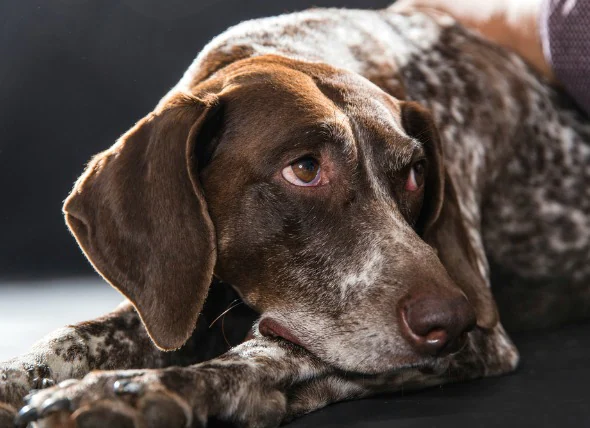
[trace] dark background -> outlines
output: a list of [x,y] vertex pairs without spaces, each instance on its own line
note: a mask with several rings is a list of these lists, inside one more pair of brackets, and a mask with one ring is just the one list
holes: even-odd
[[177,81],[196,55],[209,40],[229,27],[243,20],[300,10],[315,6],[377,8],[393,3],[387,0],[39,0],[0,0],[0,278],[54,276],[90,274],[92,270],[67,230],[61,214],[61,205],[90,156],[112,145],[118,137],[155,106],[158,101]]

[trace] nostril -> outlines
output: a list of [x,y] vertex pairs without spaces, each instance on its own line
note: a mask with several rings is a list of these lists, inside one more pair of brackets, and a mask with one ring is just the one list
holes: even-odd
[[403,328],[402,331],[415,350],[422,354],[437,355],[440,351],[446,347],[449,339],[448,333],[445,329],[432,326],[428,328],[427,323],[421,322],[416,324],[416,318],[412,311],[407,309],[403,309],[401,315]]
[[413,298],[404,299],[401,309],[401,318],[402,332],[417,352],[437,356],[444,355],[458,351],[466,344],[467,334],[475,325],[475,315],[472,307],[463,296],[448,298],[442,298],[438,296],[417,296]]
[[442,329],[435,329],[427,334],[424,338],[427,343],[431,346],[436,347],[444,346],[444,345],[448,340],[448,335],[446,331]]

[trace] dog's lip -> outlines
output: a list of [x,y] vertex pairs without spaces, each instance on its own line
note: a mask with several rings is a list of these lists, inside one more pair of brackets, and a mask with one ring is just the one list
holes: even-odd
[[277,338],[301,347],[317,358],[326,362],[336,369],[350,376],[360,376],[364,378],[369,378],[374,377],[379,378],[402,375],[409,370],[414,370],[426,375],[436,375],[444,373],[448,367],[453,354],[441,357],[429,357],[419,356],[413,353],[404,356],[387,368],[378,371],[366,370],[360,370],[342,367],[336,362],[330,360],[329,356],[316,353],[317,349],[313,346],[309,346],[278,320],[271,316],[263,316],[258,323],[258,331],[262,336]]
[[258,325],[258,329],[260,333],[264,336],[271,337],[278,337],[283,339],[294,344],[305,348],[305,347],[301,340],[297,337],[285,327],[276,320],[272,318],[268,317],[263,317],[260,321]]

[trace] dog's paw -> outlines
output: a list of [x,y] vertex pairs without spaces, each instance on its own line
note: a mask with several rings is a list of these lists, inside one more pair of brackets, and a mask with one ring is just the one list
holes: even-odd
[[161,381],[156,371],[144,372],[123,371],[121,372],[93,372],[81,380],[67,380],[52,388],[37,392],[27,398],[26,404],[20,411],[17,418],[17,423],[23,425],[35,421],[40,421],[39,426],[49,427],[76,426],[80,428],[106,426],[110,428],[126,427],[166,427],[170,428],[192,426],[193,413],[191,407],[185,399],[167,388]]
[[0,403],[5,403],[13,407],[17,408],[21,406],[24,398],[31,390],[47,388],[54,385],[47,366],[40,364],[36,364],[30,363],[24,360],[16,359],[0,364]]
[[285,414],[285,396],[277,391],[268,391],[254,386],[222,374],[218,370],[171,368],[162,370],[103,372],[93,372],[81,380],[70,380],[32,395],[19,413],[16,421],[22,425],[35,421],[42,427],[75,426],[79,428],[101,427],[118,428],[162,427],[171,428],[206,426],[210,417],[236,422],[239,426],[252,427],[277,427]]

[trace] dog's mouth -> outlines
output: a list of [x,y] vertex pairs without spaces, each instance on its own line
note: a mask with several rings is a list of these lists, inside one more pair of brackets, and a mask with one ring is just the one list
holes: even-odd
[[[386,378],[393,378],[404,373],[414,372],[426,375],[435,375],[444,373],[448,368],[453,354],[445,356],[433,357],[410,357],[399,360],[389,368],[378,371],[367,370],[346,368],[340,367],[340,369],[336,363],[335,368],[342,371],[342,374],[353,377],[357,376],[366,377],[373,377],[381,379]],[[305,341],[298,336],[274,318],[268,317],[263,317],[258,324],[258,331],[263,336],[282,340],[305,349],[309,353],[322,360],[325,359],[313,352],[312,347],[306,345]]]
[[261,319],[258,325],[258,329],[261,335],[268,337],[276,337],[281,338],[289,342],[307,349],[307,347],[303,344],[301,340],[285,327],[273,318],[266,317]]

